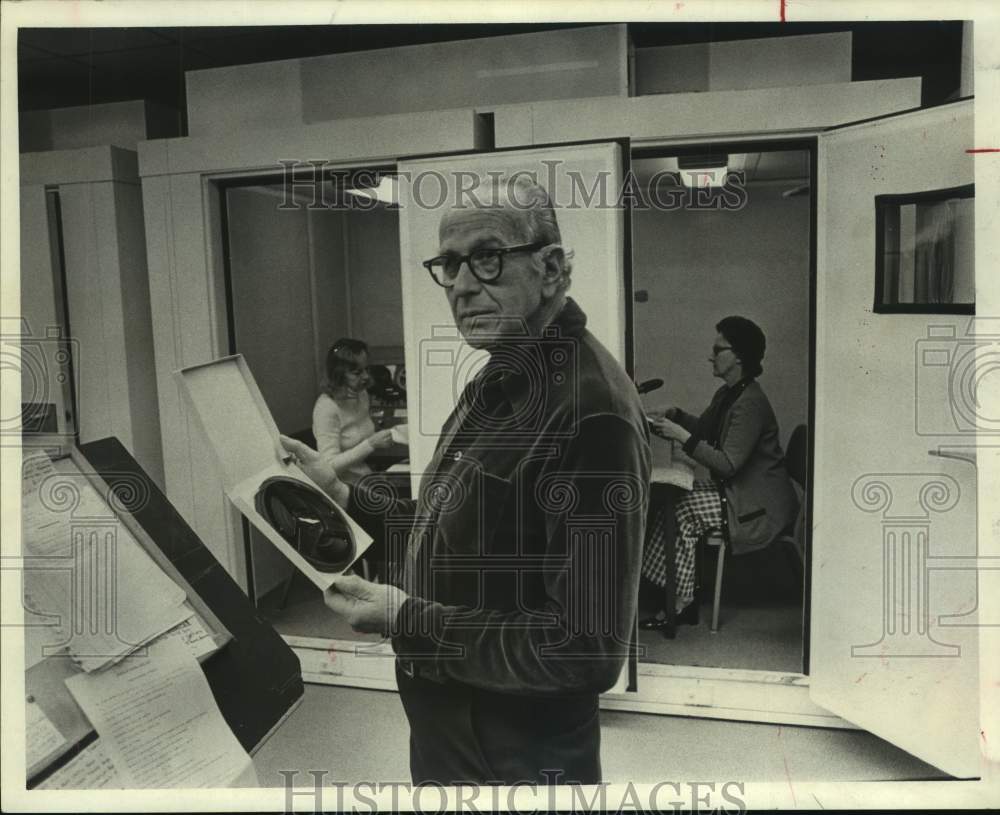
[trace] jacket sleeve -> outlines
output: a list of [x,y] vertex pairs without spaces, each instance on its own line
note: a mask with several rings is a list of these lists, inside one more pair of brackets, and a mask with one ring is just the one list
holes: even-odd
[[536,568],[544,569],[545,601],[541,610],[504,611],[447,606],[418,597],[407,598],[398,615],[392,633],[394,650],[439,677],[505,693],[599,693],[613,686],[627,658],[637,605],[637,593],[648,497],[650,454],[646,432],[618,415],[604,414],[585,418],[559,461],[545,468],[533,488],[539,515],[529,515],[545,525],[545,558]]
[[349,497],[345,510],[352,519],[376,540],[385,540],[386,523],[412,522],[416,509],[416,500],[399,497],[391,484],[380,473],[365,475],[357,483],[350,487]]
[[694,435],[684,444],[684,449],[695,461],[709,469],[713,477],[724,479],[732,478],[742,468],[753,453],[764,430],[765,414],[758,402],[745,394],[729,408],[728,425],[723,441],[716,447]]

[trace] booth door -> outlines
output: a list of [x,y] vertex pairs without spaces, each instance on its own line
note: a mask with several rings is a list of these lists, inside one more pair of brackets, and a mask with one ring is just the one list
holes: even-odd
[[974,296],[971,192],[974,138],[971,100],[827,131],[818,138],[818,170],[815,484],[812,522],[810,694],[816,703],[952,775],[969,778],[979,773],[979,668],[977,619],[977,522],[975,440],[968,417],[977,408],[964,390],[975,354],[968,313]]
[[[622,157],[619,145],[609,143],[409,161],[399,163],[401,264],[412,493],[417,494],[420,476],[431,460],[441,428],[468,381],[486,361],[487,355],[466,345],[458,334],[443,289],[434,283],[420,262],[437,254],[439,221],[459,193],[455,186],[475,187],[480,201],[489,202],[488,174],[532,173],[555,201],[563,245],[574,252],[570,294],[588,316],[588,328],[625,367],[625,310],[624,215],[616,203],[622,187]],[[624,679],[615,690],[624,690]]]

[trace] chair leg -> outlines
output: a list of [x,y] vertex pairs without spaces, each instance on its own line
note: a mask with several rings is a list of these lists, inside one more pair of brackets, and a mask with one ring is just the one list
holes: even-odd
[[726,546],[723,544],[718,547],[718,554],[714,595],[713,609],[711,627],[713,633],[717,632],[719,627],[719,615],[721,599],[721,593]]

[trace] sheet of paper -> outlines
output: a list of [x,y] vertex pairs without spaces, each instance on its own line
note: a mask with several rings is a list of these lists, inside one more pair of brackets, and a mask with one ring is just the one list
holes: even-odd
[[391,436],[393,441],[402,444],[408,444],[408,424],[400,424],[402,425],[397,425],[391,428]]
[[45,624],[45,620],[33,617],[26,610],[24,633],[25,662],[24,669],[27,670],[36,665],[52,654],[61,650],[60,645],[62,638],[59,630],[56,626]]
[[86,670],[94,670],[115,661],[186,618],[182,605],[186,596],[147,553],[70,458],[51,463],[44,455],[24,460],[22,490],[25,605],[37,614],[50,615],[49,620],[58,627],[58,642],[63,643]]
[[214,652],[217,648],[215,641],[198,614],[192,610],[189,617],[163,635],[160,639],[176,638],[182,641],[196,659]]
[[199,664],[180,638],[170,637],[155,642],[148,648],[148,656],[130,658],[97,674],[78,674],[65,682],[97,731],[113,764],[128,786],[141,788],[224,787],[235,781],[252,761],[229,728],[216,705],[212,692]]
[[79,789],[124,789],[128,786],[119,774],[105,750],[104,743],[100,738],[89,745],[74,758],[38,785],[36,789],[56,790]]
[[63,736],[36,702],[28,700],[26,707],[25,728],[26,734],[26,766],[30,769],[44,759],[50,756],[64,746],[66,742]]

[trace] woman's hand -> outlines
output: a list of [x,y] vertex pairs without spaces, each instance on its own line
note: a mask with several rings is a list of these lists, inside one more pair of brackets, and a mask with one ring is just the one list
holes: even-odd
[[336,501],[340,506],[346,506],[349,498],[349,487],[340,479],[332,463],[320,456],[318,452],[302,442],[283,435],[280,435],[280,442],[283,448],[292,455],[294,463],[313,481]]
[[683,443],[690,437],[690,433],[685,428],[668,418],[664,418],[652,421],[650,425],[651,432],[660,437],[666,439],[672,439]]
[[393,442],[391,430],[382,430],[375,433],[367,439],[374,449],[382,449],[390,446]]

